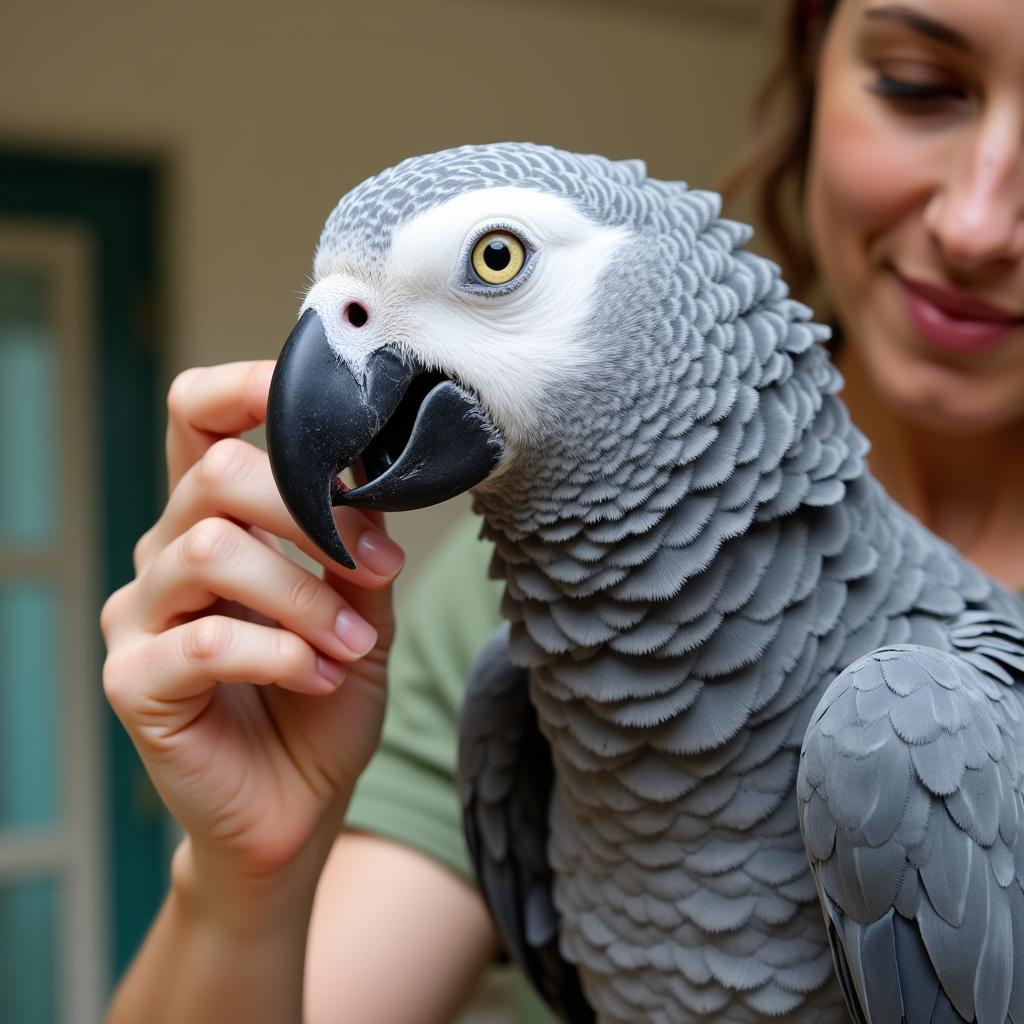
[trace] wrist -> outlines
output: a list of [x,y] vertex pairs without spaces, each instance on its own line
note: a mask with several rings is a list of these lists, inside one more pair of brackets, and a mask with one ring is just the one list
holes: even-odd
[[178,846],[171,863],[171,897],[178,911],[191,926],[221,933],[232,942],[258,943],[268,937],[289,942],[306,936],[316,887],[326,854],[321,858],[316,850],[275,872],[255,873],[229,861],[186,837]]

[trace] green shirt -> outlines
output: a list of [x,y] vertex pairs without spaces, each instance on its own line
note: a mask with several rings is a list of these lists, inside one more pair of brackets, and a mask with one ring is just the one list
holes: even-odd
[[[455,787],[457,752],[457,720],[464,687],[477,654],[501,621],[498,608],[503,584],[487,577],[492,545],[478,540],[479,519],[467,517],[456,525],[421,574],[398,611],[398,631],[389,666],[389,700],[381,744],[371,764],[361,778],[347,815],[348,826],[398,841],[425,853],[471,883],[474,879],[462,831],[461,814]],[[501,968],[498,972],[516,977],[500,983],[510,988],[515,1020],[524,1024],[553,1024],[553,1019],[515,968]]]

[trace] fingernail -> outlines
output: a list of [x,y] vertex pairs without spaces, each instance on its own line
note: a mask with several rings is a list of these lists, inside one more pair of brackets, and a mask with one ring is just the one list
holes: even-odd
[[318,655],[317,658],[317,670],[320,675],[332,688],[336,688],[344,679],[345,671],[342,665],[328,658]]
[[384,534],[376,530],[371,529],[364,532],[358,539],[356,549],[357,563],[365,565],[370,571],[381,577],[390,578],[396,575],[403,566],[405,558],[403,550]]
[[335,621],[334,632],[339,639],[351,653],[358,657],[366,655],[377,643],[378,635],[373,626],[357,614],[349,609],[343,609],[338,615]]

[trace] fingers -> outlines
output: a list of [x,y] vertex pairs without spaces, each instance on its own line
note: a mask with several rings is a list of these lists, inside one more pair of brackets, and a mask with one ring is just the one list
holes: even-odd
[[168,423],[166,443],[169,489],[173,490],[183,475],[220,438],[236,435],[257,426],[265,421],[268,391],[274,367],[273,361],[254,361],[185,370],[174,380],[168,394]]
[[[200,473],[204,484],[220,484],[230,478],[229,467],[244,468],[245,457],[236,446],[236,435],[265,421],[268,391],[275,364],[271,361],[252,361],[186,370],[175,379],[168,394],[167,462],[171,494],[186,475],[209,456],[206,471]],[[382,513],[346,510],[336,513],[346,547],[355,554],[358,566],[367,568],[368,574],[342,574],[338,577],[369,586],[393,579],[405,561],[400,549],[387,539]],[[205,515],[198,507],[191,515],[161,523],[143,537],[136,548],[136,573],[140,572],[151,558],[174,536]],[[332,570],[338,568],[299,532],[279,500],[274,522],[290,524],[289,533],[275,532],[296,542],[300,548]],[[370,524],[379,529],[375,544],[368,536],[363,551],[359,551],[359,541]],[[261,455],[270,488],[276,496],[266,456]],[[357,464],[355,471],[358,478],[363,468]],[[250,522],[241,515],[239,521]],[[264,532],[274,533],[272,526]]]
[[[290,540],[309,556],[329,569],[341,571],[336,563],[307,538],[295,523],[275,487],[266,453],[235,437],[217,441],[185,475],[172,494],[160,520],[142,539],[137,549],[137,571],[143,569],[159,552],[201,520],[212,517],[228,518]],[[352,586],[376,589],[386,587],[402,567],[404,557],[399,547],[355,509],[337,509],[335,515],[343,542],[355,558],[358,567],[354,572],[345,570],[342,578]]]
[[[352,575],[348,570],[329,568],[324,575],[324,583],[337,593],[359,614],[366,620],[374,624],[383,650],[389,650],[393,639],[395,626],[392,603],[393,597],[392,587],[360,587],[352,585]],[[371,528],[361,535],[356,551],[357,564],[365,566],[365,552],[374,549],[374,557],[378,557],[376,550],[378,542],[387,546],[380,556],[387,563],[397,556],[397,565],[400,570],[405,555],[384,533]]]
[[104,670],[104,687],[107,698],[129,730],[154,724],[166,729],[173,719],[181,719],[180,725],[193,721],[212,697],[218,683],[250,683],[275,686],[295,692],[316,695],[333,693],[344,679],[343,667],[319,654],[301,638],[287,631],[223,616],[208,616],[175,627],[136,645],[123,646],[108,656]]
[[227,519],[210,518],[196,524],[158,555],[139,585],[136,606],[140,629],[150,633],[161,633],[183,617],[207,608],[219,599],[236,602],[298,634],[310,644],[332,658],[347,662],[364,656],[378,643],[377,629],[353,609],[337,590]]

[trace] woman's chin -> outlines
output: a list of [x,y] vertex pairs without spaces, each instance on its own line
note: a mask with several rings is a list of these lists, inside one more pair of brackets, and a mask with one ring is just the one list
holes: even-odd
[[1003,431],[1014,424],[1024,425],[1024,375],[1017,382],[1010,378],[933,360],[906,355],[902,359],[891,352],[877,361],[882,364],[874,368],[875,386],[881,399],[897,417],[910,425],[928,433],[960,437],[985,435]]

